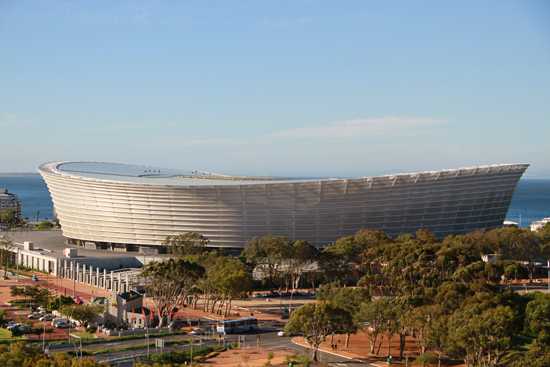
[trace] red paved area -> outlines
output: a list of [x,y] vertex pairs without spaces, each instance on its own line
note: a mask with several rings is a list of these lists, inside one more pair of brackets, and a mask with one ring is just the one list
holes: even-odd
[[[44,329],[44,323],[37,320],[29,320],[27,316],[31,310],[25,309],[21,309],[7,305],[7,303],[15,298],[11,296],[10,288],[13,286],[22,286],[27,285],[48,288],[52,293],[60,295],[61,294],[73,296],[73,288],[68,287],[72,282],[65,280],[61,280],[51,276],[48,276],[42,273],[35,273],[39,280],[34,283],[31,279],[21,278],[4,279],[0,280],[0,309],[7,311],[7,318],[12,319],[18,322],[28,323],[32,323],[33,328],[39,328]],[[53,328],[50,322],[45,322],[45,329],[51,332],[45,333],[45,340],[67,338],[69,331],[68,329],[61,329]],[[103,295],[104,292],[100,292],[90,289],[91,287],[82,285],[77,283],[76,295],[89,302],[93,296]],[[34,340],[42,340],[42,334],[38,335],[27,334],[25,339]]]

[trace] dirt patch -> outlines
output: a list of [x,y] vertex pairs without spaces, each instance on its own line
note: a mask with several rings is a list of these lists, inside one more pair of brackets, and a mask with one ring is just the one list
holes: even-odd
[[[264,366],[269,360],[272,366],[286,366],[286,357],[294,354],[293,351],[285,349],[271,349],[271,350],[260,348],[248,348],[244,349],[234,349],[225,351],[201,364],[203,365],[233,367],[257,367]],[[273,357],[270,359],[270,354]]]

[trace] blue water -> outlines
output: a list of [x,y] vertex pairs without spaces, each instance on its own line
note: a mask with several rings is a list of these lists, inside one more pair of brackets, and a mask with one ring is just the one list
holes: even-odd
[[9,192],[16,194],[22,202],[22,216],[33,221],[39,219],[51,219],[53,216],[53,205],[45,183],[39,175],[0,175],[0,188],[7,188]]
[[[533,221],[546,217],[550,217],[550,179],[525,179],[520,181],[514,195],[507,217],[507,219],[521,223],[522,226],[527,226]],[[46,186],[40,175],[0,175],[0,188],[6,188],[11,192],[17,194],[22,202],[22,212],[23,216],[32,220],[41,219],[48,219],[53,217],[52,203]]]
[[507,215],[507,219],[517,222],[523,227],[529,226],[530,223],[545,217],[550,217],[550,179],[524,179],[519,182],[515,192]]

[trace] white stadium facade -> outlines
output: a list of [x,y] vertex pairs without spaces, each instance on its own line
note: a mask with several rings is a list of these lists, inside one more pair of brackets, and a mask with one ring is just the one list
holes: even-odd
[[506,164],[360,178],[290,179],[227,176],[197,171],[186,172],[123,164],[91,162],[54,162],[41,165],[39,171],[48,186],[63,233],[69,243],[92,248],[120,251],[164,251],[162,244],[168,235],[190,232],[201,233],[210,240],[210,246],[233,248],[241,248],[253,237],[271,234],[306,240],[317,246],[323,246],[342,236],[350,235],[363,228],[380,229],[391,235],[416,231],[420,228],[431,229],[438,237],[501,226],[507,212],[516,184],[528,166],[527,164]]

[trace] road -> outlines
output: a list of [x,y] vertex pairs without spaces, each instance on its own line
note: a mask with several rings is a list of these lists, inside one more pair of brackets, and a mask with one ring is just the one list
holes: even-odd
[[[241,335],[241,347],[255,347],[259,344],[263,348],[271,350],[284,349],[293,350],[299,353],[308,354],[310,350],[292,343],[290,338],[277,336],[277,332],[281,327],[276,323],[261,323],[261,332],[252,334]],[[147,355],[147,349],[144,345],[143,347],[130,350],[100,354],[95,354],[94,359],[99,362],[109,363],[114,366],[127,367],[133,366],[133,362],[136,357],[142,357]],[[165,347],[163,351],[181,351],[190,349],[190,344],[181,343],[188,340],[193,342],[194,347],[201,345],[219,345],[220,342],[212,339],[204,341],[204,337],[184,335],[171,336],[161,337],[166,342],[180,342],[180,344]],[[83,346],[83,350],[91,352],[103,349],[112,349],[132,347],[138,347],[145,344],[145,338],[140,339],[126,340],[108,342]],[[343,367],[347,367],[372,366],[367,363],[357,360],[353,360],[328,353],[323,352],[319,352],[320,361],[324,362],[332,366]],[[49,348],[51,352],[63,352],[76,351],[74,344]],[[239,337],[236,335],[227,335],[225,339],[226,343],[237,343]],[[149,347],[149,353],[160,352],[153,345]],[[151,337],[150,342],[154,343],[155,338]]]

